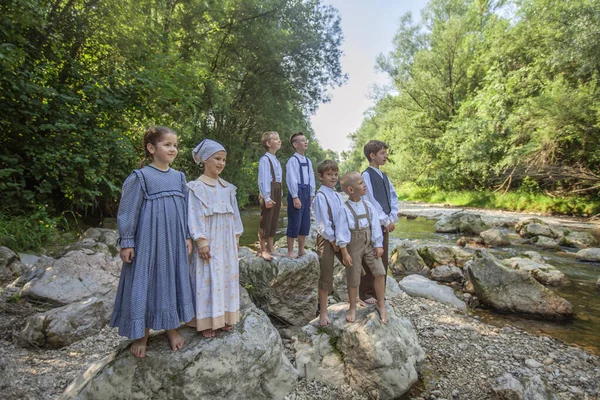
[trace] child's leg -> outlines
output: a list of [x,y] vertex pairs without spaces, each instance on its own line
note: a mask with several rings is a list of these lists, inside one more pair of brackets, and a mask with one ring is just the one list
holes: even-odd
[[287,249],[288,249],[287,253],[287,257],[294,258],[298,257],[297,256],[294,252],[294,244],[295,238],[287,236]]
[[330,321],[328,317],[328,299],[329,291],[324,289],[319,289],[318,293],[319,297],[319,320],[320,326],[326,326],[330,324]]
[[298,257],[302,256],[302,255],[306,254],[304,247],[305,245],[306,236],[299,235],[298,238]]
[[356,318],[357,301],[358,293],[358,287],[348,287],[349,307],[348,312],[347,310],[346,320],[351,323],[355,322]]
[[379,313],[382,323],[387,324],[387,315],[385,307],[385,287],[386,275],[378,275],[380,276],[375,276],[374,281],[375,290],[377,299],[376,307]]
[[268,232],[271,225],[272,210],[267,208],[263,199],[261,197],[260,202],[260,210],[259,231],[258,233],[260,248],[259,256],[268,261],[272,259],[266,248],[266,239],[268,236]]
[[272,257],[270,253],[267,249],[267,244],[265,240],[259,235],[260,251],[259,256],[266,260],[267,261],[271,261]]
[[274,236],[269,236],[267,240],[267,250],[271,255],[274,251]]
[[179,333],[177,329],[173,329],[169,330],[166,330],[165,332],[171,346],[172,350],[176,351],[181,349],[182,348],[184,343],[184,339]]
[[134,356],[138,358],[142,358],[145,356],[148,338],[149,336],[149,330],[150,329],[146,328],[144,337],[136,340],[133,342],[130,348],[130,351]]

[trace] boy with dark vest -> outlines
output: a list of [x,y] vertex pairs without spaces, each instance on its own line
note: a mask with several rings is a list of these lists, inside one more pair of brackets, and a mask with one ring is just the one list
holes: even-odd
[[[364,154],[369,162],[369,167],[361,174],[364,180],[367,188],[367,192],[364,199],[369,201],[375,207],[377,219],[379,222],[383,235],[383,252],[382,259],[387,275],[389,258],[388,247],[389,233],[396,229],[394,224],[398,219],[398,198],[392,183],[387,176],[380,169],[387,161],[388,155],[387,153],[388,145],[382,141],[376,140],[371,140],[364,147]],[[358,296],[366,302],[371,304],[375,303],[374,294],[374,279],[368,268],[365,268],[366,275],[362,277]]]
[[[299,257],[305,254],[304,246],[306,237],[309,233],[310,227],[310,210],[312,199],[314,198],[316,186],[313,167],[311,162],[305,155],[308,145],[308,141],[302,132],[296,132],[290,138],[290,143],[296,152],[288,161],[286,165],[286,182],[288,190],[287,200],[288,204],[287,209],[288,213],[287,242],[288,251],[287,256],[293,258]],[[294,255],[294,241],[298,237],[298,253]]]
[[317,226],[317,231],[316,248],[320,266],[320,276],[318,285],[320,326],[325,326],[329,325],[330,321],[328,317],[327,302],[329,294],[333,289],[334,256],[342,262],[340,250],[336,243],[334,216],[340,213],[344,202],[342,196],[336,192],[334,188],[338,181],[338,167],[337,163],[331,160],[325,160],[318,165],[317,170],[317,175],[322,184],[316,194],[314,201],[315,218]]
[[280,212],[282,195],[282,170],[281,165],[275,154],[281,147],[281,141],[278,133],[274,131],[264,132],[262,139],[262,143],[266,153],[259,159],[258,174],[258,178],[260,210],[259,235],[260,249],[260,256],[268,261],[272,260],[273,246],[274,239],[276,232]]
[[385,286],[386,272],[381,259],[383,252],[383,236],[376,213],[375,206],[361,198],[366,194],[366,186],[361,175],[356,172],[351,172],[344,175],[341,181],[342,189],[347,193],[349,197],[335,219],[336,225],[336,243],[340,247],[344,264],[346,268],[348,294],[350,306],[346,316],[348,322],[355,322],[358,294],[358,288],[360,284],[363,266],[372,273],[375,292],[377,300],[376,308],[383,323],[387,323],[387,316],[385,308]]

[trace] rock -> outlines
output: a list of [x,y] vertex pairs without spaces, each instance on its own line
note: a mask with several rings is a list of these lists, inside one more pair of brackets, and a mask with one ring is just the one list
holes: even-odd
[[142,360],[137,359],[126,349],[122,349],[101,361],[93,364],[87,371],[71,383],[59,398],[63,400],[72,399],[192,399],[212,398],[217,399],[281,399],[294,389],[297,381],[297,373],[283,353],[283,346],[280,336],[265,314],[253,305],[244,289],[240,287],[242,320],[228,333],[218,333],[216,338],[205,339],[192,328],[179,329],[186,342],[182,350],[172,352],[164,333],[151,338],[146,357]]
[[596,289],[600,290],[600,277],[599,277],[596,283]]
[[574,315],[573,307],[569,302],[555,294],[532,278],[529,272],[520,270],[513,270],[502,265],[501,261],[489,254],[484,250],[476,250],[473,261],[468,266],[468,275],[474,286],[477,297],[483,304],[502,312],[506,312],[531,315],[539,318],[555,320],[571,319]]
[[88,250],[94,253],[99,253],[104,254],[110,257],[114,256],[109,248],[106,244],[96,241],[92,239],[83,239],[79,241],[51,252],[49,253],[56,258],[64,257],[68,253],[73,251],[82,250]]
[[543,381],[539,375],[527,376],[522,376],[520,381],[518,380],[509,373],[505,373],[504,375],[497,379],[497,385],[492,388],[491,400],[555,400],[558,398],[547,389]]
[[466,305],[464,302],[457,298],[453,291],[448,287],[440,285],[420,275],[410,275],[401,280],[399,283],[400,288],[405,291],[409,295],[415,297],[423,297],[449,305],[461,310],[466,310]]
[[[118,283],[121,261],[111,261],[110,257],[103,253],[93,253],[90,249],[71,252],[59,259],[42,259],[34,266],[36,275],[33,279],[26,283],[22,290],[22,295],[29,298],[61,306],[93,297],[102,297],[116,290]],[[49,263],[43,270],[40,266],[46,265],[43,263]]]
[[469,237],[463,236],[458,239],[456,243],[458,246],[467,248],[471,249],[484,248],[486,247],[486,243],[484,241],[481,237]]
[[526,251],[521,254],[522,257],[524,257],[528,258],[540,264],[545,264],[546,260],[537,252],[533,251]]
[[531,243],[535,245],[544,249],[553,250],[559,250],[560,246],[558,241],[548,237],[544,236],[536,236],[531,239]]
[[37,347],[59,348],[67,346],[79,340],[97,333],[109,322],[114,299],[101,300],[93,296],[92,298],[74,303],[29,317],[25,327],[21,332],[19,337],[21,345],[33,345]]
[[480,233],[481,238],[483,239],[486,244],[493,247],[506,246],[510,245],[510,241],[507,234],[503,231],[497,228],[491,228]]
[[400,243],[391,253],[389,268],[393,275],[404,275],[408,273],[423,273],[429,270],[425,262],[421,257],[416,249],[409,244]]
[[576,256],[576,259],[583,261],[596,262],[600,262],[600,248],[586,248],[588,249],[583,249],[578,251],[575,256]]
[[435,231],[442,233],[453,233],[458,232],[466,234],[473,234],[477,235],[489,228],[482,219],[480,215],[464,212],[458,212],[448,216],[444,216],[435,223]]
[[17,277],[21,275],[27,268],[20,260],[19,256],[9,248],[2,246],[0,249],[0,281],[12,280]]
[[427,265],[431,268],[441,265],[454,265],[460,267],[464,266],[464,264],[472,258],[472,254],[457,246],[435,245],[425,245],[418,247],[418,252]]
[[443,265],[435,268],[431,270],[430,275],[432,280],[442,282],[451,282],[455,281],[462,282],[464,281],[464,275],[461,269],[454,266]]
[[559,239],[563,237],[566,231],[562,228],[556,227],[551,227],[541,221],[537,220],[540,222],[533,222],[522,225],[517,230],[520,236],[525,237],[531,238],[539,236],[542,236],[550,238]]
[[388,275],[387,277],[386,275],[386,299],[390,299],[394,297],[402,295],[404,293],[400,287],[397,281],[392,277]]
[[304,325],[314,318],[318,300],[318,282],[320,271],[317,255],[310,250],[302,257],[295,259],[278,256],[274,257],[273,261],[268,262],[257,256],[247,248],[241,248],[239,257],[240,284],[246,288],[255,304],[267,312],[292,325]]
[[543,263],[539,263],[531,259],[516,257],[502,260],[502,263],[510,268],[517,270],[522,270],[530,272],[533,278],[544,285],[553,286],[567,286],[572,282],[567,278],[565,274],[560,271],[550,264],[546,264],[542,259]]
[[118,254],[118,247],[119,249],[118,240],[119,236],[116,230],[111,229],[99,228],[90,228],[82,235],[82,239],[91,239],[97,242],[106,244],[113,254],[114,255]]
[[571,231],[561,239],[561,244],[565,246],[578,248],[582,249],[585,248],[589,248],[598,244],[594,236],[590,232],[584,231]]
[[525,359],[525,364],[527,367],[537,369],[535,368],[540,368],[544,365],[533,359],[527,359],[526,361]]
[[425,354],[418,342],[416,333],[412,325],[407,319],[399,317],[391,307],[387,306],[388,320],[387,326],[382,324],[374,306],[358,309],[355,323],[347,323],[345,319],[348,303],[341,303],[328,307],[329,318],[332,322],[328,327],[320,328],[316,319],[303,328],[306,335],[295,343],[295,358],[298,371],[309,380],[313,379],[331,386],[337,387],[347,384],[353,388],[369,394],[368,398],[391,399],[397,398],[407,391],[418,379],[417,373],[425,359]]

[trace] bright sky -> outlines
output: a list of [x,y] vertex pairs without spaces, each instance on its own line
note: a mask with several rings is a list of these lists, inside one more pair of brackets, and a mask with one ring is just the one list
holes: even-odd
[[393,48],[392,41],[398,27],[400,17],[408,11],[412,13],[414,22],[420,20],[420,10],[426,6],[428,0],[325,0],[340,11],[342,22],[342,28],[344,36],[342,66],[344,73],[348,73],[349,78],[346,84],[329,92],[332,98],[331,102],[321,105],[316,114],[311,119],[312,125],[317,137],[323,148],[339,152],[350,149],[350,141],[346,136],[358,130],[363,119],[363,115],[374,103],[369,98],[373,84],[387,84],[388,77],[375,71],[376,58],[379,53],[388,54]]

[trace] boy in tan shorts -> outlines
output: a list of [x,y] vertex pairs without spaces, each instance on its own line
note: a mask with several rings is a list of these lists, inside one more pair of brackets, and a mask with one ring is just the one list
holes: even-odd
[[328,295],[333,289],[334,255],[342,262],[340,250],[336,243],[334,216],[340,213],[343,206],[344,201],[341,195],[334,190],[335,186],[338,181],[338,167],[337,163],[331,160],[325,160],[318,165],[317,170],[318,177],[321,182],[321,187],[316,193],[313,203],[317,231],[316,248],[319,259],[320,267],[320,276],[318,285],[319,299],[319,309],[320,325],[325,326],[329,325],[330,321],[328,317],[327,303]]
[[346,316],[347,322],[355,322],[357,305],[358,289],[363,270],[362,263],[368,267],[374,277],[374,287],[377,300],[376,308],[383,323],[387,324],[387,316],[385,308],[385,283],[386,275],[381,256],[383,252],[383,235],[379,225],[374,206],[370,203],[360,198],[366,194],[366,186],[361,175],[356,172],[351,172],[344,175],[341,180],[342,189],[347,193],[349,197],[335,219],[336,229],[336,242],[342,253],[343,263],[346,267],[348,294],[350,305]]
[[260,196],[260,217],[259,228],[260,256],[266,260],[271,261],[272,257],[274,242],[281,205],[282,193],[282,170],[281,165],[275,154],[281,147],[281,141],[278,132],[272,131],[263,133],[262,142],[266,152],[259,160],[258,177],[258,181]]

